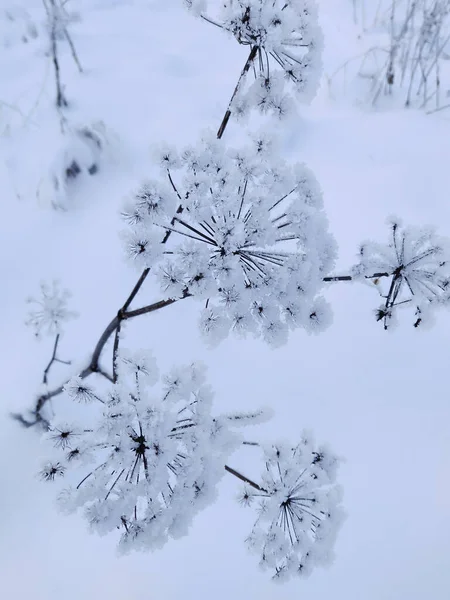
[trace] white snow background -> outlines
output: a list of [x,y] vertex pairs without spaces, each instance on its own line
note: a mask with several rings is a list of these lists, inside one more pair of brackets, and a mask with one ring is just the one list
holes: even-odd
[[[224,477],[217,502],[197,517],[188,537],[172,542],[158,552],[117,557],[114,538],[91,536],[81,516],[63,517],[54,509],[54,490],[35,476],[48,451],[35,431],[23,431],[7,414],[31,406],[52,350],[52,340],[36,342],[24,324],[27,296],[36,292],[40,280],[57,277],[74,293],[70,304],[81,316],[68,325],[61,344],[61,357],[82,362],[139,277],[124,261],[118,233],[122,226],[118,215],[124,197],[151,168],[149,145],[163,141],[180,145],[196,142],[204,128],[218,128],[247,51],[217,29],[191,17],[181,8],[181,0],[76,0],[82,20],[70,28],[85,73],[79,76],[67,46],[62,45],[62,77],[71,106],[67,115],[81,125],[103,120],[112,136],[110,160],[95,177],[84,179],[73,193],[67,213],[51,209],[42,179],[56,157],[61,143],[51,67],[42,39],[0,50],[0,280],[0,390],[0,597],[10,600],[228,599],[389,600],[448,600],[450,592],[450,416],[448,389],[450,325],[449,314],[440,314],[432,331],[416,331],[406,316],[395,331],[384,332],[371,313],[378,303],[378,294],[367,286],[346,283],[330,284],[327,295],[334,308],[334,324],[317,338],[296,331],[283,349],[271,350],[262,341],[229,339],[212,352],[202,344],[197,327],[199,304],[189,300],[126,324],[126,346],[152,348],[161,368],[198,359],[206,361],[218,412],[272,406],[276,415],[269,424],[249,430],[249,437],[296,440],[305,426],[347,460],[339,472],[348,516],[336,543],[337,560],[329,570],[316,569],[309,579],[274,585],[243,545],[254,517],[234,501],[239,488],[231,477]],[[386,217],[397,213],[407,225],[436,224],[441,234],[450,236],[450,111],[432,115],[400,109],[380,111],[357,108],[347,100],[330,100],[325,83],[315,101],[287,124],[254,119],[249,126],[264,125],[284,134],[282,150],[288,159],[305,161],[314,171],[324,191],[325,206],[341,251],[337,271],[344,274],[354,261],[359,243],[369,238],[387,241]],[[358,49],[357,29],[352,25],[350,0],[320,1],[325,41],[324,72],[331,73]],[[242,137],[243,128],[231,120],[223,141],[230,144]],[[161,298],[157,289],[144,287],[137,306]],[[44,16],[40,0],[27,0],[29,14]],[[58,382],[66,373],[62,367],[53,371],[51,381]],[[236,455],[229,464],[238,468],[246,458]],[[0,9],[11,3],[0,0]]]

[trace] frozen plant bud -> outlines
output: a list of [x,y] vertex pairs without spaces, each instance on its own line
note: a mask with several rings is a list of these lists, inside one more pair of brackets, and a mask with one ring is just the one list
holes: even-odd
[[63,465],[59,462],[49,463],[45,464],[40,473],[41,479],[48,482],[53,481],[58,477],[62,477],[65,473],[65,469]]

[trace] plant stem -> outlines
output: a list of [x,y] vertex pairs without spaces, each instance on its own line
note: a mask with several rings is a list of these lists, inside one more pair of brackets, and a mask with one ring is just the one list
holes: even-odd
[[[350,275],[344,275],[340,276],[332,276],[324,277],[323,280],[325,282],[334,282],[349,281],[353,281],[354,277]],[[371,275],[365,276],[366,279],[374,279],[384,277],[388,277],[393,275],[387,272],[381,272],[379,273],[375,273]]]
[[227,465],[224,466],[225,470],[232,475],[237,478],[246,483],[255,489],[259,491],[261,491],[267,493],[267,490],[266,490],[250,479],[244,475],[232,468]]
[[217,138],[221,139],[223,134],[225,130],[231,115],[231,109],[232,103],[237,94],[242,83],[251,65],[257,54],[258,50],[258,46],[253,46],[250,52],[246,62],[242,70],[239,78],[235,88],[228,105],[227,109],[217,133]]
[[[99,359],[104,348],[111,336],[118,328],[121,322],[145,314],[155,311],[170,305],[182,299],[190,297],[190,294],[186,291],[184,295],[176,299],[171,298],[159,301],[132,311],[127,312],[119,311],[117,315],[112,319],[103,332],[98,340],[94,349],[89,364],[77,375],[83,380],[95,372],[114,383],[114,375],[112,376],[99,367]],[[60,385],[37,398],[34,410],[30,412],[34,416],[34,420],[28,420],[22,415],[13,413],[12,417],[28,428],[40,423],[46,427],[47,421],[41,416],[41,410],[50,399],[61,394],[67,381],[64,384]],[[136,290],[136,285],[132,293]],[[121,314],[121,318],[119,320],[119,314]],[[144,278],[141,276],[142,283]]]
[[43,384],[47,384],[48,378],[48,374],[54,362],[60,362],[64,364],[70,364],[70,362],[68,361],[63,361],[59,359],[56,357],[57,349],[60,337],[60,334],[57,334],[55,340],[52,355],[50,360],[47,366],[44,371],[43,376]]
[[46,0],[44,0],[44,5],[46,9],[50,25],[50,36],[52,60],[54,68],[56,88],[56,104],[58,108],[67,107],[68,104],[63,92],[62,88],[57,47],[57,10],[55,0],[49,0],[49,6],[47,5]]

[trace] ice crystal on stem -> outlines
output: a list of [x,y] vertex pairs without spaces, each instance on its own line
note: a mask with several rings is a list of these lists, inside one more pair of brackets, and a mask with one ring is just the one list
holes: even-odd
[[335,537],[344,515],[340,505],[341,499],[341,490],[334,482],[339,460],[325,448],[316,448],[310,438],[305,435],[295,448],[284,445],[269,446],[264,450],[266,469],[261,478],[261,483],[246,486],[239,500],[245,506],[251,506],[256,498],[259,502],[257,520],[247,542],[251,551],[259,555],[261,567],[272,569],[274,578],[283,580],[294,574],[307,577],[315,566],[326,566],[332,560]]
[[309,331],[320,331],[329,321],[327,306],[318,295],[323,285],[323,277],[334,265],[335,247],[322,206],[321,191],[311,171],[303,163],[291,167],[275,156],[265,136],[257,136],[247,148],[228,150],[211,136],[204,139],[199,147],[186,149],[179,157],[166,149],[158,155],[166,182],[146,182],[127,205],[123,214],[128,226],[127,239],[139,239],[139,244],[131,246],[127,243],[127,255],[140,267],[152,267],[165,294],[175,298],[188,294],[207,302],[200,321],[202,333],[213,343],[221,340],[232,330],[239,334],[252,333],[260,336],[273,345],[279,345],[286,341],[289,328],[303,327]]
[[372,279],[381,287],[383,279],[387,279],[386,291],[381,292],[385,302],[376,310],[377,320],[382,322],[385,330],[391,325],[399,307],[412,307],[414,311],[414,327],[422,326],[432,314],[432,309],[442,306],[448,306],[450,298],[450,248],[448,240],[438,237],[432,228],[401,227],[398,221],[394,220],[391,225],[391,237],[388,245],[369,242],[360,247],[360,262],[354,269],[354,274],[370,278],[374,272],[381,276]]

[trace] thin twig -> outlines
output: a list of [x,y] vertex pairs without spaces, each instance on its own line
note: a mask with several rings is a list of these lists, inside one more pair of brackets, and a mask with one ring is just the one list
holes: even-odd
[[[352,281],[356,278],[350,275],[344,275],[342,276],[332,276],[324,277],[323,280],[325,282],[331,282]],[[371,275],[366,275],[365,278],[368,279],[375,279],[383,277],[388,277],[393,275],[387,272],[381,272],[379,273],[375,273]]]
[[266,490],[250,479],[244,475],[232,468],[227,465],[224,466],[225,470],[232,475],[251,486],[252,487],[257,490],[260,491],[267,493],[267,490]]
[[45,0],[43,0],[50,24],[50,36],[52,60],[54,68],[56,89],[56,104],[58,108],[67,107],[68,103],[64,95],[62,88],[58,55],[57,42],[57,12],[55,0],[49,0],[50,8]]
[[64,28],[64,34],[68,43],[70,47],[73,59],[77,66],[80,73],[84,73],[81,65],[74,45],[70,35],[67,30],[67,28]]
[[[161,309],[191,295],[186,291],[184,295],[175,299],[170,298],[140,308],[136,310],[123,313],[120,321],[117,314],[107,326],[101,335],[94,349],[89,363],[78,375],[82,380],[94,373],[96,373],[114,383],[114,377],[105,372],[99,365],[100,356],[106,344],[112,335],[117,329],[122,319],[126,320]],[[62,384],[38,397],[34,408],[30,414],[35,418],[31,420],[26,419],[23,415],[17,414],[10,415],[16,420],[26,427],[47,423],[47,421],[42,417],[41,412],[46,403],[52,398],[61,394],[67,381]]]
[[113,365],[113,382],[116,383],[117,381],[117,368],[118,354],[119,348],[120,336],[122,317],[122,311],[118,311],[118,324],[115,333],[113,351],[112,359]]
[[70,365],[70,361],[64,361],[56,357],[57,349],[60,337],[60,336],[59,332],[56,336],[53,349],[52,355],[50,360],[47,366],[44,371],[43,376],[43,384],[47,384],[48,380],[48,374],[54,362],[58,362],[63,364]]
[[225,130],[231,115],[231,108],[233,101],[237,94],[243,81],[253,62],[258,52],[258,46],[253,46],[250,52],[246,62],[242,70],[235,88],[228,105],[226,112],[224,116],[221,124],[217,133],[217,138],[220,140]]

